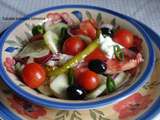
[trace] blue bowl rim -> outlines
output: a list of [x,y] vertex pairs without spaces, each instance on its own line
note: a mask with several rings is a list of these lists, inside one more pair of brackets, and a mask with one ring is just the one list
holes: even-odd
[[[152,46],[152,44],[150,38],[142,27],[135,22],[129,17],[117,12],[104,8],[96,7],[97,6],[81,5],[60,5],[62,6],[58,6],[46,8],[42,9],[27,15],[22,18],[24,20],[18,20],[13,23],[2,36],[0,42],[0,73],[2,77],[4,82],[13,90],[21,96],[25,98],[34,103],[42,105],[48,107],[53,108],[66,110],[81,109],[90,109],[104,106],[123,99],[132,94],[135,92],[147,82],[147,78],[150,76],[153,71],[155,58],[154,50]],[[67,8],[83,8],[97,10],[108,13],[126,20],[136,27],[143,35],[146,41],[148,49],[149,49],[149,63],[146,68],[143,75],[130,87],[126,90],[116,95],[109,98],[104,99],[96,101],[80,103],[70,103],[47,100],[42,98],[39,98],[25,91],[21,88],[13,83],[5,71],[2,61],[2,49],[5,41],[8,36],[18,25],[22,23],[29,18],[30,18],[41,13],[46,12],[52,10],[65,9]]]

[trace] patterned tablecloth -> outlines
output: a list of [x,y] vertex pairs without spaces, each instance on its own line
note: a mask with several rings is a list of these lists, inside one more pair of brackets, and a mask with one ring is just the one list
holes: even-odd
[[[4,30],[6,28],[12,23],[15,21],[13,20],[4,20],[5,17],[15,18],[24,16],[26,14],[30,13],[39,9],[48,7],[53,6],[68,4],[79,4],[92,5],[107,8],[125,14],[134,18],[144,23],[155,31],[160,35],[160,0],[111,0],[113,1],[109,0],[0,0],[0,32]],[[160,116],[157,116],[157,118],[160,118]]]

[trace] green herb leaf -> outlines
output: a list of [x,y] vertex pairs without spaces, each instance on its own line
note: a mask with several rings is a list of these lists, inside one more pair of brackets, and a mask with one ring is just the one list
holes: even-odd
[[90,12],[88,11],[86,11],[86,16],[87,14],[88,19],[91,19],[89,20],[93,19],[93,18]]
[[120,61],[124,60],[124,53],[120,47],[118,46],[120,45],[115,45],[114,47],[113,45],[114,51],[114,53],[117,59]]
[[107,89],[109,93],[111,93],[115,91],[116,90],[116,86],[114,81],[110,75],[108,75],[107,80],[106,84],[107,82],[106,86],[107,84]]

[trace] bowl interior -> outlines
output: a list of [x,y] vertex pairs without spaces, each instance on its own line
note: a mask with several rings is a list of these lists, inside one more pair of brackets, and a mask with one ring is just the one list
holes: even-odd
[[[18,46],[19,41],[25,41],[29,39],[32,36],[31,31],[30,29],[32,25],[40,24],[44,22],[45,22],[46,15],[50,12],[54,13],[55,12],[65,12],[70,13],[70,14],[73,18],[73,19],[77,20],[77,18],[71,13],[74,11],[80,11],[80,14],[81,12],[84,20],[86,17],[86,11],[88,11],[93,15],[91,16],[96,17],[98,13],[101,13],[102,15],[102,20],[106,23],[110,23],[113,18],[116,18],[116,23],[124,28],[125,28],[131,31],[136,35],[143,39],[142,47],[143,51],[143,57],[145,61],[143,63],[140,67],[141,67],[141,71],[138,75],[126,82],[112,94],[107,96],[100,97],[93,100],[81,101],[62,100],[60,99],[48,97],[44,95],[40,94],[36,91],[32,89],[31,89],[25,85],[13,74],[7,71],[5,67],[4,66],[5,71],[9,77],[10,79],[14,84],[22,89],[27,92],[33,95],[39,97],[37,98],[42,98],[53,101],[68,102],[86,102],[95,101],[98,99],[105,99],[118,94],[125,90],[136,82],[143,73],[147,66],[149,57],[148,53],[148,48],[143,36],[132,24],[123,19],[108,13],[96,10],[84,8],[83,9],[79,8],[75,9],[76,8],[68,8],[64,9],[52,10],[44,12],[26,20],[20,24],[12,31],[11,32],[6,39],[2,49],[2,62],[4,63],[7,57],[13,57],[17,54],[17,50],[11,51],[6,51],[6,49],[10,47],[15,48],[20,46]],[[11,40],[12,41],[17,41],[17,44],[12,44]]]

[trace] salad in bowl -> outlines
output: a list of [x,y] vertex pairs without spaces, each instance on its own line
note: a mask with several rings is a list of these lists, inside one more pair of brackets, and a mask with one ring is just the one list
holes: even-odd
[[[22,24],[28,28],[28,32],[25,32],[26,38],[19,37],[17,33],[21,33],[22,26],[18,26],[12,34],[17,40],[13,40],[7,39],[5,43],[5,54],[3,57],[4,70],[9,74],[10,78],[15,80],[19,87],[24,89],[45,99],[58,102],[74,101],[74,103],[82,101],[90,101],[94,102],[97,100],[109,98],[123,91],[134,83],[139,78],[143,75],[142,69],[146,68],[149,56],[144,51],[148,47],[143,37],[135,28],[131,27],[134,31],[134,32],[125,26],[122,20],[116,16],[112,16],[108,21],[106,18],[100,11],[93,14],[91,10],[86,10],[82,13],[77,10],[72,12],[56,11],[47,11],[41,15],[45,18],[39,22],[27,20],[28,21]],[[34,99],[33,102],[37,102]]]

